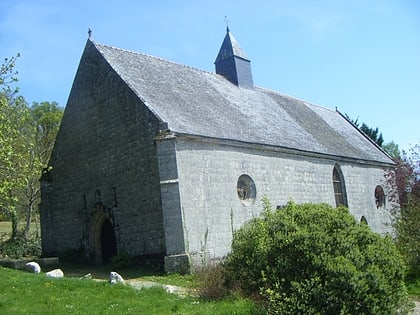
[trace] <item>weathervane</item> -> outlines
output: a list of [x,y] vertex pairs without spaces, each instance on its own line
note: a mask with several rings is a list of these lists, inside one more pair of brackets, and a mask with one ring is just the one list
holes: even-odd
[[227,32],[231,31],[229,29],[229,21],[227,16],[225,16],[224,20],[226,24],[226,28]]

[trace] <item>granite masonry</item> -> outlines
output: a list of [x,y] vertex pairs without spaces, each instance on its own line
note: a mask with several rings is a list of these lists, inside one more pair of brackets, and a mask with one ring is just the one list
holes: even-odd
[[254,86],[249,60],[228,28],[216,61],[216,73],[207,72],[154,57],[99,44],[88,38],[74,81],[48,168],[41,177],[42,194],[41,213],[43,255],[54,255],[68,251],[76,251],[95,264],[107,263],[113,256],[124,252],[133,256],[161,260],[168,272],[189,272],[195,268],[224,257],[229,251],[234,231],[250,219],[259,215],[262,209],[261,199],[266,195],[273,205],[281,207],[291,200],[297,203],[309,202],[348,206],[355,219],[366,221],[376,232],[389,233],[389,205],[383,173],[394,164],[381,149],[337,111],[330,110],[283,94]]

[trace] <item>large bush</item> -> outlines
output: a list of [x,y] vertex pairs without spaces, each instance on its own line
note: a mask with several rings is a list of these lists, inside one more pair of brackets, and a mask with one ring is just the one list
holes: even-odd
[[263,204],[265,208],[261,218],[255,218],[235,233],[231,253],[227,258],[225,266],[229,283],[243,290],[247,295],[260,297],[265,305],[268,313],[275,314],[382,314],[407,313],[410,306],[403,280],[405,270],[403,261],[392,240],[374,233],[366,224],[359,224],[345,207],[335,208],[325,204],[311,204],[297,205],[291,202],[285,207],[274,212],[266,199]]
[[393,223],[398,248],[402,254],[409,268],[408,276],[414,279],[420,278],[420,144],[417,144],[407,153],[403,151],[401,155],[395,159],[396,164],[394,169],[387,173],[388,187],[392,191],[388,197],[397,206],[394,210]]

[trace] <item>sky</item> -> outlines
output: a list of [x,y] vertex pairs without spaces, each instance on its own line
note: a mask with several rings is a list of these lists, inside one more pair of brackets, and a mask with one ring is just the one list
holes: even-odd
[[0,62],[20,53],[17,64],[20,92],[28,102],[56,101],[64,108],[91,27],[93,40],[99,43],[155,56],[214,73],[214,62],[225,35],[227,22],[232,33],[251,61],[254,84],[341,112],[382,132],[385,142],[394,141],[402,149],[407,150],[420,142],[420,0],[258,0],[203,1],[135,0],[0,0]]

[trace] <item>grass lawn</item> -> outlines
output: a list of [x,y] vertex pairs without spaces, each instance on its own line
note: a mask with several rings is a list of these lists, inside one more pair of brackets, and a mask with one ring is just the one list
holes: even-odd
[[406,285],[409,293],[414,299],[420,302],[420,279],[416,279],[416,280],[409,281]]
[[253,304],[247,300],[241,299],[230,299],[214,302],[205,302],[195,297],[183,297],[165,292],[164,289],[158,287],[136,290],[127,285],[111,285],[105,281],[81,280],[75,277],[68,277],[60,279],[49,279],[43,274],[33,274],[0,267],[0,277],[2,281],[0,288],[0,314],[213,314],[258,314]]
[[120,270],[111,266],[111,264],[98,266],[75,264],[74,263],[60,262],[59,268],[63,270],[65,276],[79,278],[84,275],[91,273],[94,279],[107,280],[111,271],[116,271],[126,280],[140,279],[143,281],[149,281],[158,283],[183,287],[188,288],[196,288],[198,284],[193,275],[189,274],[184,275],[174,274],[166,275],[165,273],[156,271],[142,266],[133,266],[133,267]]
[[0,222],[0,241],[6,240],[10,237],[11,231],[11,223],[9,222]]
[[[12,229],[11,222],[9,221],[0,221],[0,241],[5,241],[9,239],[11,235]],[[25,226],[25,223],[23,222],[19,222],[18,227],[19,230],[23,230]],[[35,225],[36,226],[34,222],[32,222],[31,225],[31,231],[32,233],[35,229]]]
[[0,224],[0,233],[10,233],[11,229],[10,224],[12,223],[5,221],[7,222],[1,221]]
[[[137,267],[120,270],[116,270],[109,265],[99,266],[78,265],[61,262],[59,268],[64,271],[65,279],[49,279],[43,274],[34,274],[0,267],[0,278],[2,282],[0,286],[0,314],[213,314],[262,314],[251,301],[237,297],[225,299],[221,301],[204,301],[196,297],[181,297],[175,294],[167,293],[163,288],[157,287],[137,290],[128,285],[117,285],[111,286],[107,281],[110,271],[117,271],[128,281],[148,281],[194,289],[199,285],[193,275],[170,275],[160,274],[153,270]],[[408,291],[411,297],[420,302],[420,279],[407,281]],[[10,237],[10,222],[0,222],[0,241]],[[78,278],[90,272],[96,280],[82,280]]]
[[[128,282],[134,279],[190,288],[196,287],[197,283],[191,275],[164,275],[152,270],[136,267],[130,269],[116,270],[109,265],[103,266],[93,266],[69,264],[60,262],[60,267],[63,271],[66,278],[58,279],[49,279],[43,274],[34,274],[0,267],[0,279],[2,279],[0,287],[0,314],[212,314],[258,314],[255,305],[247,299],[233,298],[220,301],[207,302],[195,297],[181,297],[175,294],[167,293],[163,288],[155,287],[140,290],[136,290],[128,285],[110,285],[107,281],[110,271],[118,271]],[[9,239],[11,232],[11,222],[0,222],[0,242]],[[90,272],[96,280],[82,280],[78,278]]]

